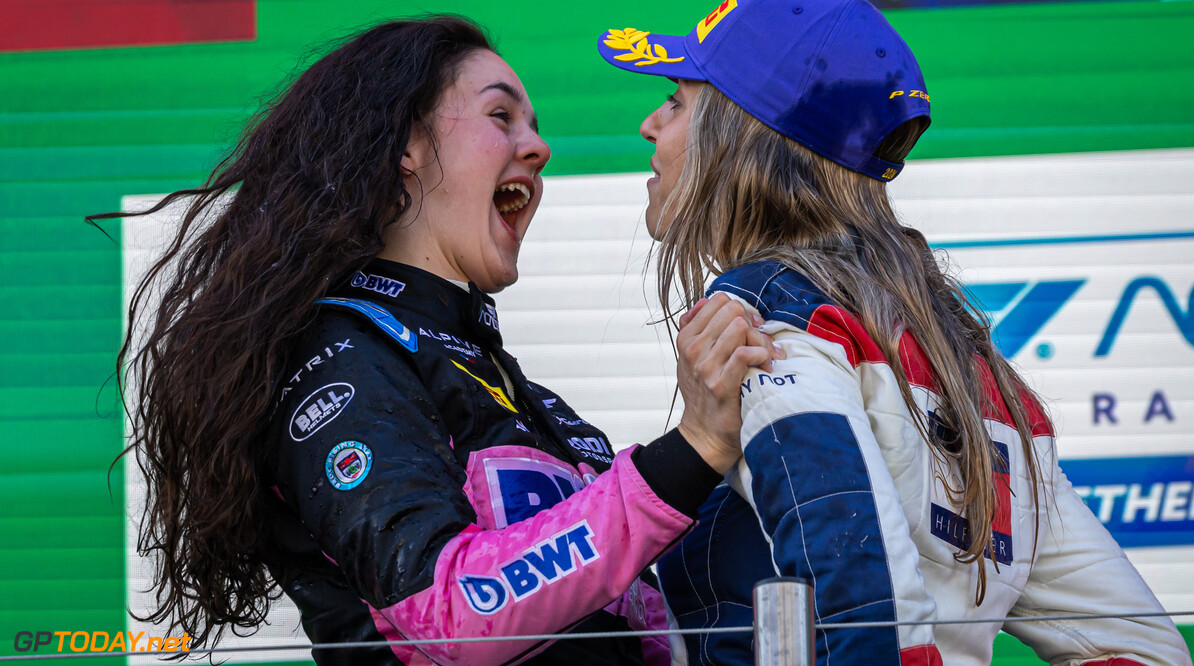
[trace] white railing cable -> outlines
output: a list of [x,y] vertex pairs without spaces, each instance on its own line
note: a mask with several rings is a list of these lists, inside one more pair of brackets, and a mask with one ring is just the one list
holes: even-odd
[[[757,631],[755,625],[709,628],[546,634],[381,641],[305,644],[282,644],[226,648],[199,648],[186,651],[166,651],[82,652],[0,656],[0,662],[63,659],[169,656],[285,651],[290,650],[315,650],[455,644],[490,642],[563,640],[682,635],[744,633]],[[1124,614],[1077,614],[954,619],[914,621],[897,621],[818,623],[811,626],[816,630],[831,630],[923,625],[979,624],[1019,622],[1077,621],[1103,619],[1194,616],[1194,610],[1189,611],[1128,613]]]

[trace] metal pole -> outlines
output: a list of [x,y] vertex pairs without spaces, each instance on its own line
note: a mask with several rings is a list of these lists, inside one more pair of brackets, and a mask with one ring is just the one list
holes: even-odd
[[813,600],[813,587],[807,580],[800,578],[772,578],[757,582],[754,591],[755,666],[815,666],[815,654]]

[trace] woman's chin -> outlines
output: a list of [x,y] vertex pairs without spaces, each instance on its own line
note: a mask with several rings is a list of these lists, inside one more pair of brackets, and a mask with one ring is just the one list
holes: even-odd
[[519,279],[516,255],[512,261],[503,261],[502,265],[493,269],[481,280],[473,280],[482,291],[492,294],[497,293],[514,284]]
[[662,240],[663,232],[667,230],[660,227],[659,214],[650,204],[645,214],[645,225],[648,233],[653,240],[658,241]]
[[486,293],[491,294],[495,294],[514,284],[517,280],[517,274],[511,278],[504,278],[496,280],[491,284],[484,287],[477,285]]

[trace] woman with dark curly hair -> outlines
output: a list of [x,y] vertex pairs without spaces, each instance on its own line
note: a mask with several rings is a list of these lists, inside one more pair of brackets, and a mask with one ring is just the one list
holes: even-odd
[[[714,298],[694,313],[680,334],[679,382],[688,406],[678,427],[651,444],[614,454],[606,438],[549,391],[528,381],[503,347],[491,294],[516,281],[519,245],[542,195],[541,170],[550,157],[523,85],[475,25],[456,16],[381,24],[352,38],[307,69],[263,112],[205,186],[168,195],[154,210],[183,199],[189,205],[174,241],[136,291],[129,314],[132,331],[119,356],[131,376],[132,445],[150,487],[139,548],[156,559],[157,606],[147,618],[214,642],[226,627],[253,628],[264,620],[278,586],[299,606],[307,635],[316,643],[394,639],[427,639],[663,627],[663,608],[645,569],[692,526],[696,509],[737,458],[738,385],[749,364],[767,363],[772,350],[727,297]],[[318,664],[468,663],[666,663],[666,640],[624,638],[315,650]]]

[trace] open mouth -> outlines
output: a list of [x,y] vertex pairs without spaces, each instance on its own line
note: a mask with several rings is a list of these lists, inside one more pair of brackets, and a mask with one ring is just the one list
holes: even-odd
[[505,223],[513,229],[521,211],[530,203],[532,192],[527,185],[517,182],[511,182],[499,186],[494,193],[493,200],[498,213]]

